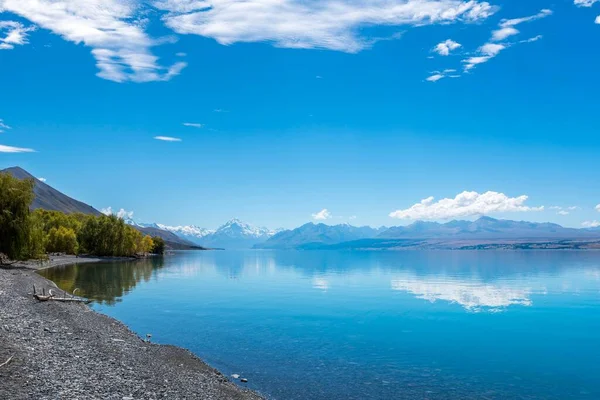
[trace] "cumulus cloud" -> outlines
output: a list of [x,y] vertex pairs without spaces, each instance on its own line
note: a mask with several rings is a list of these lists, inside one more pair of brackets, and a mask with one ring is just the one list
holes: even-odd
[[201,128],[205,125],[198,123],[192,123],[187,122],[183,123],[184,126],[189,127]]
[[585,221],[580,225],[585,228],[593,228],[600,227],[600,221],[594,220],[592,221]]
[[316,220],[326,220],[332,218],[332,214],[326,209],[324,209],[316,213],[312,214],[312,218]]
[[597,16],[595,20],[595,24],[600,24],[600,15],[598,16]]
[[162,141],[173,142],[181,142],[182,140],[182,139],[174,137],[162,136],[155,136],[154,139]]
[[561,210],[556,213],[559,215],[563,215],[563,216],[571,214],[570,213],[570,212],[565,210]]
[[433,51],[443,56],[447,56],[451,53],[450,52],[459,48],[463,46],[461,44],[450,39],[447,40],[438,44],[434,47]]
[[2,119],[0,119],[0,133],[2,133],[6,130],[13,129],[10,126],[6,125]]
[[466,191],[459,194],[454,198],[445,198],[435,202],[434,196],[427,198],[407,209],[399,210],[393,212],[388,215],[393,218],[417,220],[437,220],[464,217],[478,216],[501,212],[519,212],[542,211],[545,207],[531,207],[524,204],[529,198],[525,195],[513,198],[501,193],[490,191],[481,194],[476,192],[470,192]]
[[153,5],[168,12],[164,17],[167,26],[181,34],[194,34],[211,38],[224,45],[228,45],[239,42],[269,42],[278,47],[293,48],[319,48],[354,53],[370,47],[379,39],[366,36],[361,28],[368,26],[417,26],[458,22],[472,23],[486,19],[496,11],[495,7],[484,1],[442,0],[405,0],[400,2],[387,0],[356,1],[352,0],[330,0],[312,1],[290,0],[249,0],[243,1],[221,0],[204,1],[192,0],[156,0]]
[[501,311],[511,306],[531,306],[532,302],[530,298],[531,288],[517,288],[505,287],[477,281],[464,281],[448,277],[433,281],[418,277],[407,276],[400,279],[391,280],[391,290],[403,291],[412,294],[418,298],[432,302],[441,301],[458,304],[468,311],[473,312],[494,312]]
[[40,181],[45,183],[47,180],[48,179],[41,177],[36,178]]
[[132,219],[135,212],[131,211],[127,211],[122,208],[118,211],[114,211],[109,205],[109,207],[101,209],[101,212],[106,215],[115,215],[119,218],[126,219]]
[[186,64],[181,61],[169,66],[162,66],[158,61],[158,57],[152,54],[151,48],[166,41],[152,39],[145,32],[146,19],[142,17],[143,13],[142,3],[129,0],[0,0],[0,11],[7,11],[18,15],[76,44],[82,43],[89,47],[99,69],[98,76],[116,82],[131,82],[166,81],[179,74]]
[[[13,49],[15,45],[23,45],[28,43],[28,33],[36,29],[34,26],[26,26],[19,22],[13,21],[0,21],[0,50],[8,50]],[[2,10],[0,1],[0,3],[0,13]]]
[[[548,9],[543,9],[535,15],[519,18],[502,20],[499,25],[499,29],[493,31],[490,41],[479,47],[476,53],[470,57],[462,60],[464,72],[469,72],[479,65],[487,62],[495,57],[502,51],[514,45],[516,43],[496,43],[504,40],[512,36],[519,34],[521,32],[515,27],[521,24],[537,20],[552,15],[552,11]],[[542,35],[537,36],[517,43],[527,43],[534,42],[542,38]]]
[[28,148],[24,148],[9,146],[0,144],[0,153],[28,153],[35,152],[35,150]]
[[595,206],[595,210],[599,212],[600,212],[600,204],[599,204]]

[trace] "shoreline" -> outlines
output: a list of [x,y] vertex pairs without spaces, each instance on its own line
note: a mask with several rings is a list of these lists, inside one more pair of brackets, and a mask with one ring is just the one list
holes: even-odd
[[21,262],[0,270],[0,366],[0,398],[21,399],[58,399],[62,398],[134,400],[139,399],[212,399],[257,400],[264,399],[259,394],[237,385],[217,370],[186,349],[170,345],[147,343],[120,321],[96,312],[82,303],[39,302],[31,295],[34,283],[38,289],[56,289],[57,285],[35,272],[42,269],[75,264],[122,260],[124,259],[63,256],[53,256],[46,266],[34,261]]

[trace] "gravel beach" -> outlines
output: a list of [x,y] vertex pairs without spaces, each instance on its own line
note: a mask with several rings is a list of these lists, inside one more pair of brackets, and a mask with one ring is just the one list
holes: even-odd
[[[39,302],[32,297],[33,286],[61,293],[52,282],[38,275],[34,270],[41,267],[38,263],[19,263],[8,269],[0,269],[0,399],[14,400],[25,399],[116,399],[120,400],[151,399],[261,399],[262,397],[231,382],[219,372],[185,349],[172,346],[146,343],[119,321],[95,312],[82,303]],[[101,261],[92,258],[53,257],[52,261],[42,266],[46,267],[68,264]]]

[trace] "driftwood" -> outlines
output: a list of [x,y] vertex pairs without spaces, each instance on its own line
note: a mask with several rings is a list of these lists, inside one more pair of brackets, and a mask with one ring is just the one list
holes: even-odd
[[[51,301],[68,302],[72,302],[89,303],[92,301],[87,299],[79,297],[75,297],[73,294],[71,297],[67,297],[67,293],[63,291],[63,297],[58,297],[53,293],[52,289],[49,290],[47,296],[44,288],[42,288],[42,294],[37,293],[35,285],[33,285],[33,297],[39,301]],[[74,292],[75,293],[78,289],[75,289]]]
[[0,364],[0,368],[10,363],[10,362],[13,358],[13,356],[12,356],[8,358],[4,363]]

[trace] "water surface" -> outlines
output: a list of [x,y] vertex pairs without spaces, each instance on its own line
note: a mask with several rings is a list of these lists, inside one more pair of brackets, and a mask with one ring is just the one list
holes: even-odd
[[249,379],[248,386],[273,399],[600,399],[600,252],[555,251],[499,252],[430,251],[416,252],[254,251],[238,252],[220,251],[216,252],[178,252],[170,256],[133,262],[85,264],[48,270],[43,273],[67,291],[79,287],[82,294],[95,300],[92,308],[123,321],[141,336],[151,332],[154,341],[186,347],[226,374],[237,373]]

